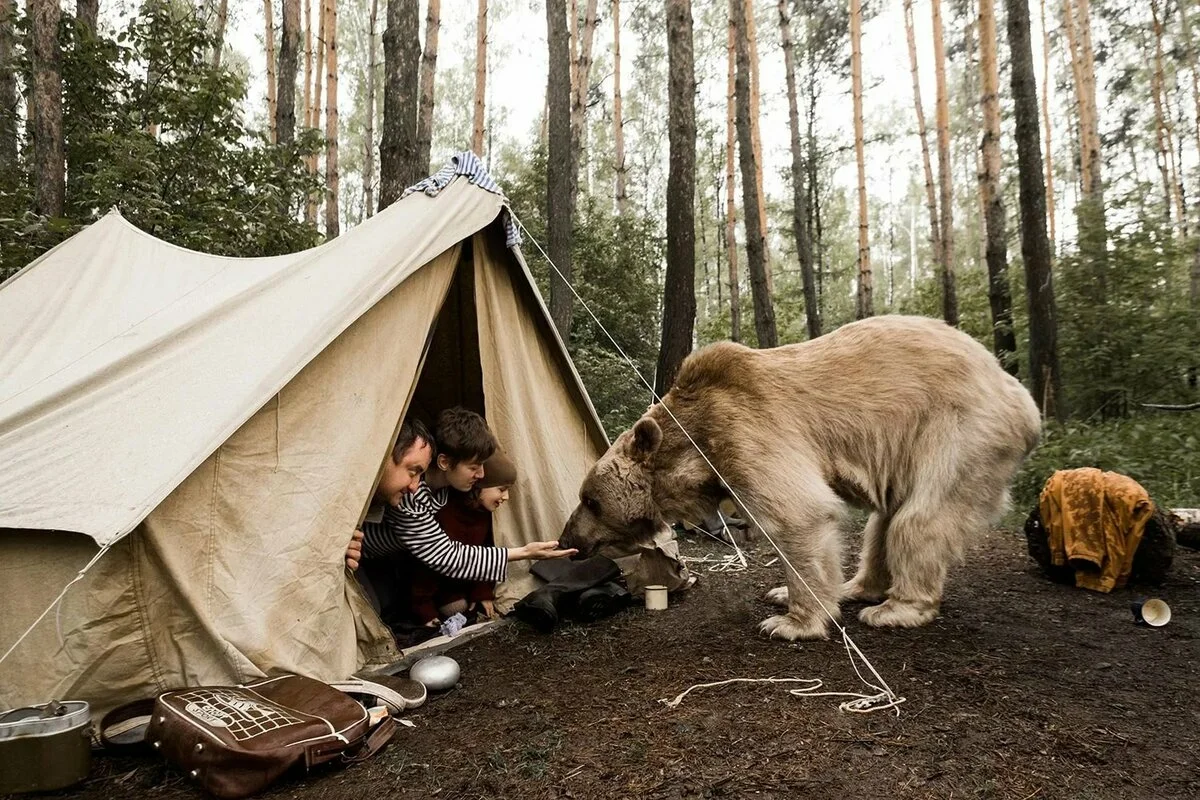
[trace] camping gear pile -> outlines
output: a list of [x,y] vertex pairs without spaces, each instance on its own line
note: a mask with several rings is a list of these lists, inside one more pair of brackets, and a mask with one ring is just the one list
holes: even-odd
[[1144,488],[1127,476],[1090,468],[1057,471],[1045,482],[1037,507],[1030,512],[1024,527],[1029,554],[1052,580],[1106,593],[1130,583],[1159,584],[1166,578],[1174,558],[1176,543],[1174,527],[1169,518],[1158,510]]

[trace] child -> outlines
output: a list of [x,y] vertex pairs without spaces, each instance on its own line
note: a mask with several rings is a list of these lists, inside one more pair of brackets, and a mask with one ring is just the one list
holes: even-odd
[[[492,515],[508,498],[509,487],[515,482],[517,475],[515,464],[499,450],[483,463],[484,475],[470,492],[450,491],[447,503],[435,513],[435,518],[450,539],[471,546],[490,546],[493,542]],[[487,581],[455,580],[441,576],[414,560],[409,566],[411,622],[433,626],[457,613],[462,613],[469,618],[494,617],[494,583]]]

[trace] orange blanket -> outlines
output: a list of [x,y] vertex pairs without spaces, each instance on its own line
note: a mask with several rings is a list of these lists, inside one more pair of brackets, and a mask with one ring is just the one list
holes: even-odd
[[1040,510],[1044,526],[1047,531],[1052,560],[1056,566],[1068,565],[1075,569],[1075,586],[1107,593],[1125,585],[1129,577],[1135,552],[1140,542],[1147,522],[1154,512],[1153,504],[1144,488],[1127,476],[1091,468],[1056,471],[1044,486],[1040,498]]

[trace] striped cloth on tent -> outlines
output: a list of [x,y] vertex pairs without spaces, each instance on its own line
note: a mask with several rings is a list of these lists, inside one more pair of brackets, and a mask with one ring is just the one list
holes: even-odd
[[[466,176],[471,184],[500,196],[507,202],[507,198],[478,157],[472,151],[462,151],[452,156],[446,164],[436,173],[409,187],[402,194],[402,198],[416,192],[421,192],[429,196],[435,196],[457,176]],[[502,214],[502,219],[506,234],[506,246],[511,247],[518,246],[523,242],[520,231],[506,205]]]

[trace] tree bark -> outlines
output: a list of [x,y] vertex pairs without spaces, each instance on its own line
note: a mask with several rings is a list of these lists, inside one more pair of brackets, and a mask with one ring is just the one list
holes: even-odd
[[1066,419],[1066,403],[1063,395],[1057,350],[1057,325],[1049,243],[1046,235],[1045,186],[1043,182],[1038,117],[1038,105],[1031,44],[1028,0],[1005,0],[1011,63],[1011,88],[1014,105],[1015,134],[1018,156],[1021,249],[1025,272],[1029,323],[1030,382],[1034,398],[1043,415]]
[[808,339],[813,339],[821,336],[821,321],[814,274],[812,246],[807,223],[809,212],[807,205],[807,190],[803,160],[803,145],[801,137],[790,14],[788,8],[789,0],[779,0],[778,7],[788,103],[793,204],[793,231],[802,278]]
[[993,0],[979,0],[979,37],[983,124],[982,151],[983,169],[980,176],[981,195],[985,211],[986,245],[986,259],[989,282],[988,294],[992,317],[994,353],[1009,372],[1015,376],[1019,372],[1013,323],[1011,294],[1008,275],[1006,215],[1000,181],[1001,159],[1000,133],[1001,127],[999,96],[998,44]]
[[33,144],[33,170],[35,178],[35,212],[46,217],[62,217],[64,212],[65,186],[65,163],[62,110],[61,52],[58,41],[58,30],[61,13],[58,0],[28,0],[31,19],[32,48],[30,65],[33,84],[28,124]]
[[14,63],[14,35],[13,18],[15,14],[15,0],[0,0],[0,188],[11,189],[16,186],[18,170],[18,128],[16,67]]
[[224,38],[227,27],[228,17],[228,0],[220,0],[217,17],[212,64],[214,70],[219,68],[222,61],[224,45]]
[[749,2],[745,4],[746,14],[746,30],[750,67],[750,115],[751,134],[754,151],[754,162],[756,166],[756,196],[759,213],[760,235],[764,243],[764,266],[768,292],[772,297],[774,291],[772,266],[770,262],[770,253],[765,244],[768,236],[765,194],[763,149],[761,139],[761,110],[759,78],[761,63],[758,55],[755,2]]
[[488,0],[478,0],[476,24],[476,49],[474,106],[471,149],[477,155],[482,156],[484,143],[487,42],[487,21]]
[[548,254],[557,271],[552,270],[550,285],[550,309],[552,319],[563,341],[569,344],[573,306],[571,289],[573,224],[577,187],[571,131],[571,67],[569,34],[565,0],[546,0],[548,55],[548,148],[547,181]]
[[379,205],[381,211],[399,198],[404,189],[420,180],[429,165],[420,166],[416,143],[416,132],[418,101],[418,73],[420,58],[419,31],[419,0],[387,0],[387,27],[383,35],[385,69],[383,122],[380,150],[380,172]]
[[378,0],[372,0],[370,9],[366,98],[366,126],[364,146],[363,186],[364,190],[364,211],[366,218],[372,216],[375,210],[375,128],[377,63],[376,65]]
[[626,171],[621,78],[621,58],[620,43],[621,39],[620,20],[620,0],[612,0],[613,32],[613,68],[614,72],[613,95],[613,119],[615,186],[615,198],[617,214],[622,215],[626,214],[628,204]]
[[661,345],[655,379],[655,390],[660,397],[670,389],[680,365],[692,348],[696,309],[695,286],[695,205],[696,127],[695,100],[696,88],[693,51],[693,23],[690,0],[666,0],[666,14],[668,49],[668,126],[669,166],[666,203],[666,267]]
[[90,35],[95,35],[97,27],[99,4],[99,0],[77,0],[76,7],[76,20],[83,25]]
[[1049,97],[1051,93],[1050,76],[1050,58],[1051,46],[1047,25],[1046,0],[1040,0],[1040,13],[1043,61],[1042,66],[1042,123],[1045,139],[1045,193],[1049,226],[1049,238],[1052,254],[1056,246],[1055,197],[1053,165],[1052,132]]
[[300,39],[300,0],[282,0],[282,23],[279,56],[276,119],[277,138],[280,143],[289,145],[294,142],[296,125],[295,103]]
[[276,72],[276,54],[273,11],[273,0],[263,0],[264,4],[265,38],[267,69],[267,104],[268,124],[271,141],[277,142],[277,95]]
[[1194,105],[1195,141],[1198,149],[1200,149],[1200,65],[1198,65],[1198,55],[1195,50],[1191,34],[1190,21],[1187,2],[1181,2],[1177,4],[1180,13],[1181,31],[1184,41],[1191,79],[1193,101]]
[[578,59],[574,66],[574,75],[575,83],[572,94],[571,129],[574,152],[573,158],[578,172],[579,165],[586,161],[587,117],[587,103],[590,87],[594,33],[597,26],[597,0],[587,0],[583,29],[579,31],[578,52]]
[[1177,232],[1185,233],[1186,220],[1175,150],[1173,116],[1165,80],[1163,42],[1164,25],[1159,13],[1157,0],[1151,0],[1150,5],[1155,43],[1154,74],[1156,87],[1155,98],[1156,110],[1160,118],[1162,140],[1164,145],[1164,161],[1168,178],[1166,201],[1168,209],[1174,203]]
[[423,172],[430,172],[432,134],[435,94],[436,68],[439,44],[440,14],[440,0],[429,0],[427,9],[425,46],[422,54],[420,68],[419,102],[416,141],[417,154],[416,159]]
[[921,96],[915,39],[912,0],[904,0],[903,8],[912,78],[915,109],[924,170],[926,201],[929,218],[929,240],[934,260],[940,260],[941,244],[940,227],[938,217],[936,192],[927,137],[927,129]]
[[[312,75],[313,85],[311,96],[311,106],[309,112],[310,127],[315,130],[320,130],[323,89],[325,82],[325,68],[327,27],[327,13],[326,4],[333,0],[317,0],[318,32],[316,43],[316,60],[315,69]],[[305,218],[307,223],[316,227],[320,203],[320,193],[315,191],[310,193],[306,207]],[[309,158],[309,169],[310,175],[316,176],[318,172],[319,154],[314,152]]]
[[338,80],[337,37],[337,0],[327,0],[327,15],[326,32],[327,48],[326,123],[325,136],[327,141],[326,160],[326,176],[327,192],[325,214],[326,220],[325,235],[328,240],[340,235],[338,144]]
[[312,0],[304,0],[304,78],[302,120],[305,129],[312,128],[312,80],[313,58],[312,15]]
[[751,64],[747,31],[748,10],[745,0],[733,0],[735,25],[736,65],[735,93],[736,97],[739,156],[743,185],[743,207],[746,235],[746,250],[755,314],[755,327],[760,349],[778,346],[777,330],[772,300],[769,289],[766,268],[766,250],[760,220],[757,189],[757,181],[760,171],[756,163],[753,143],[751,117]]
[[736,29],[734,18],[734,0],[729,0],[727,48],[727,97],[725,171],[726,204],[725,225],[725,238],[727,250],[731,325],[731,339],[735,342],[741,342],[740,287],[740,275],[736,237],[736,181],[735,164],[736,142]]
[[851,60],[853,107],[854,141],[857,171],[858,223],[858,249],[857,253],[858,275],[856,298],[856,319],[863,319],[874,315],[873,302],[873,279],[870,256],[869,224],[865,169],[863,122],[862,85],[862,56],[861,43],[862,13],[861,0],[850,0],[849,24],[852,53]]
[[939,233],[940,237],[939,266],[942,288],[942,304],[943,318],[949,325],[957,327],[959,320],[955,276],[953,238],[953,201],[951,175],[949,116],[945,69],[945,58],[941,12],[941,0],[931,0],[933,23],[933,42],[935,65],[937,120],[938,166],[940,190],[939,201]]

